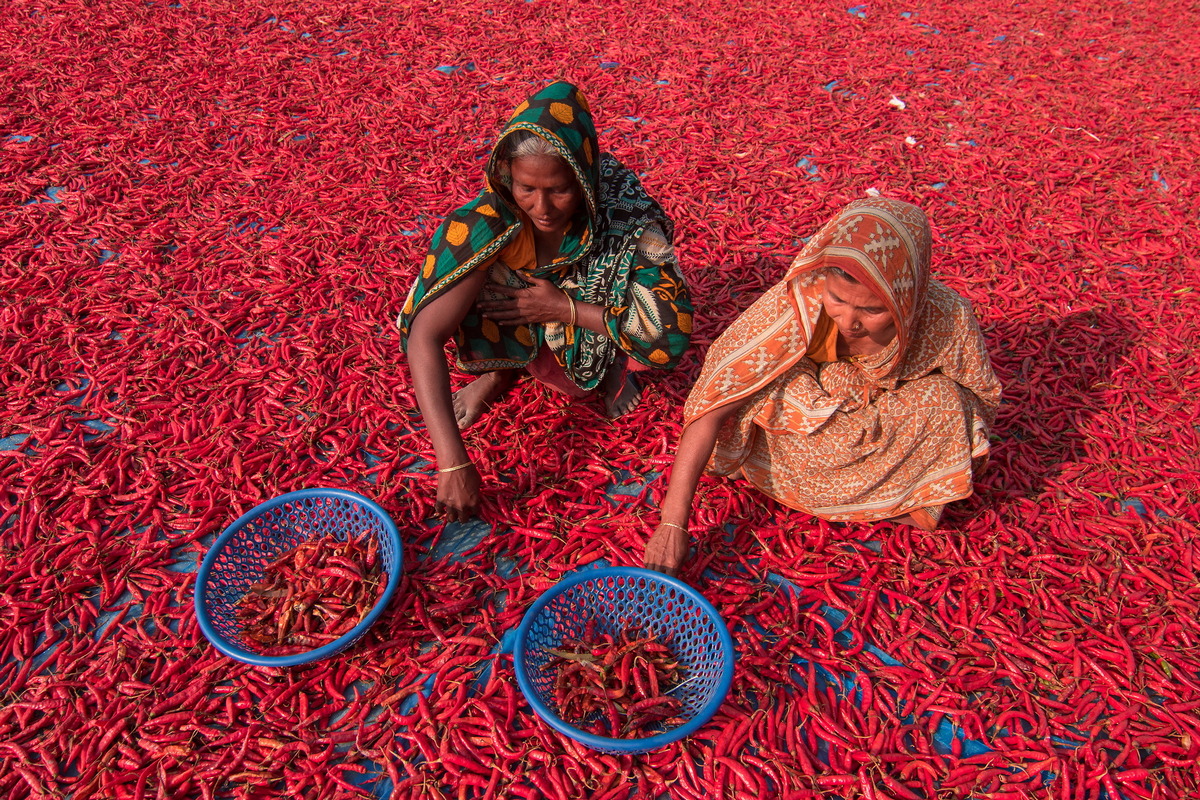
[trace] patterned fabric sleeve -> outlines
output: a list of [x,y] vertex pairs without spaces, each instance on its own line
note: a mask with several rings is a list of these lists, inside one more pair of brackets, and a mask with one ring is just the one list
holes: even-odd
[[625,294],[626,305],[608,307],[605,312],[605,322],[611,339],[633,359],[650,367],[664,369],[673,367],[687,349],[692,329],[692,307],[689,295],[676,261],[673,246],[657,223],[646,226],[637,243],[635,262]]

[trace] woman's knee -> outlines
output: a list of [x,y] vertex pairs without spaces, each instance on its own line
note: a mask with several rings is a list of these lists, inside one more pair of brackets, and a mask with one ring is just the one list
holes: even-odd
[[904,384],[891,394],[888,411],[910,418],[922,419],[925,427],[953,426],[961,427],[965,411],[963,391],[957,383],[943,375],[934,373]]

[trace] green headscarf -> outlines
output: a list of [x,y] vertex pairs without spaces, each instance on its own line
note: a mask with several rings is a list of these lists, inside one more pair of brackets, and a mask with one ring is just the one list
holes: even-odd
[[[432,299],[507,246],[523,225],[509,188],[511,180],[499,167],[506,154],[506,137],[517,131],[530,131],[550,143],[570,167],[583,190],[584,206],[564,237],[560,251],[552,263],[538,268],[533,274],[553,280],[572,278],[579,288],[569,292],[575,299],[608,307],[625,305],[625,293],[636,258],[637,241],[646,226],[657,222],[670,242],[673,226],[659,205],[646,195],[635,175],[607,154],[600,154],[588,102],[574,85],[556,81],[521,104],[505,126],[487,164],[485,189],[473,200],[451,213],[433,235],[429,252],[397,321],[405,346],[414,317]],[[531,362],[544,342],[543,325],[508,326],[498,329],[471,307],[456,336],[459,368],[472,373],[519,367]],[[601,380],[619,350],[610,337],[580,328],[558,354],[571,381],[584,389],[593,389]],[[679,354],[687,347],[687,337],[682,335]]]

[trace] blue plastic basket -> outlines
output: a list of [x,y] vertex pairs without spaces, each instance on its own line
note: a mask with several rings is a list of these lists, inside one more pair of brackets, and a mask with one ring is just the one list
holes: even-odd
[[[579,572],[558,583],[539,598],[522,619],[514,649],[514,665],[520,689],[535,712],[553,728],[580,743],[597,750],[613,753],[639,753],[653,750],[692,734],[713,716],[727,695],[733,675],[734,650],[730,635],[718,612],[700,593],[683,582],[660,573],[640,568],[610,568]],[[566,639],[581,638],[592,619],[598,634],[618,635],[623,629],[641,629],[669,647],[682,666],[684,678],[672,694],[683,702],[683,724],[641,739],[622,739],[599,736],[581,730],[559,716],[554,694],[555,666],[548,650],[560,648]]]
[[[201,630],[219,651],[239,661],[260,666],[288,667],[329,657],[352,644],[368,630],[386,608],[400,580],[402,568],[402,548],[397,528],[385,511],[370,500],[352,492],[336,489],[318,488],[292,492],[260,504],[234,522],[217,538],[203,561],[196,580],[195,609]],[[261,579],[268,564],[287,551],[312,538],[327,536],[343,541],[350,537],[375,537],[387,583],[375,606],[353,629],[336,640],[313,650],[288,656],[271,656],[249,649],[255,646],[241,637],[242,625],[237,616],[237,603],[252,584]]]

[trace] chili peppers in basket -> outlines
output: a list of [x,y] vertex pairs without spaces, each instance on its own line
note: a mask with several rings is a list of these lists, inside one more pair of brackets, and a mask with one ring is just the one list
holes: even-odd
[[548,651],[554,658],[550,665],[556,670],[554,696],[563,719],[589,733],[615,738],[637,738],[655,733],[658,729],[681,724],[682,701],[670,693],[682,685],[683,670],[669,647],[642,631],[628,630],[615,637],[607,634],[587,637],[590,641],[572,639],[564,641],[560,648]]
[[327,537],[315,537],[284,553],[268,565],[261,580],[251,585],[239,601],[238,618],[243,624],[243,636],[260,651],[269,655],[288,655],[328,644],[352,630],[375,605],[384,582],[377,542],[373,537],[340,541]]

